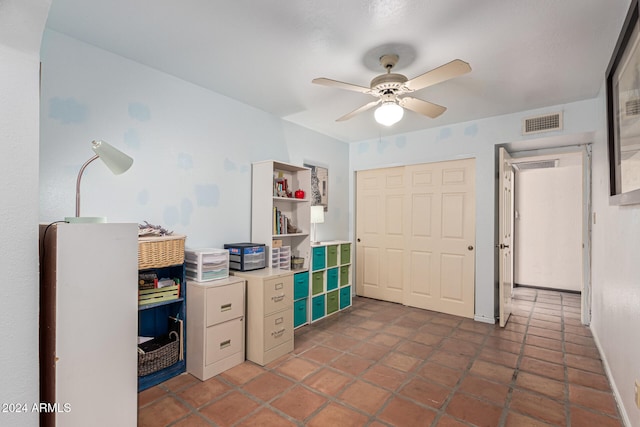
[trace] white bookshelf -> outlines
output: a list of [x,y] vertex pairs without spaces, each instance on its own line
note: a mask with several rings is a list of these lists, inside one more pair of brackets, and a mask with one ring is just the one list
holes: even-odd
[[[272,248],[274,239],[282,239],[282,246],[290,247],[291,255],[304,258],[304,269],[308,268],[310,259],[310,210],[311,174],[310,169],[304,167],[276,161],[264,161],[252,163],[252,215],[251,238],[252,243],[263,243],[267,246],[269,267],[278,267],[272,265]],[[290,233],[282,229],[278,231],[274,217],[274,208],[299,230]],[[279,177],[286,179],[288,189],[291,193],[291,197],[286,197],[276,192],[274,186],[274,179]],[[304,198],[294,198],[295,191],[300,189],[305,193]]]

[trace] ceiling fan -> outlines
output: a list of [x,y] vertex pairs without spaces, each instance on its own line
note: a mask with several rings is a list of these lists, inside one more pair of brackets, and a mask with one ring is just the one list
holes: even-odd
[[396,54],[388,54],[380,57],[380,63],[387,70],[386,74],[379,75],[372,80],[369,88],[325,78],[312,79],[312,83],[354,91],[372,95],[380,99],[366,104],[339,118],[335,121],[345,121],[362,112],[381,104],[375,113],[376,121],[384,125],[389,126],[399,121],[403,117],[404,108],[435,119],[447,109],[445,107],[426,101],[404,95],[470,72],[471,68],[469,64],[461,60],[457,59],[409,80],[404,75],[390,72],[397,63],[399,58]]

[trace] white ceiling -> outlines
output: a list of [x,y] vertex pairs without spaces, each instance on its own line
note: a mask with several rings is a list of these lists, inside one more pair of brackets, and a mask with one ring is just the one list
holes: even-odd
[[[601,88],[608,63],[627,11],[630,0],[314,0],[242,0],[224,1],[202,0],[52,0],[47,27],[209,89],[303,126],[344,141],[350,142],[593,98]],[[311,84],[312,78],[321,77],[367,86],[372,78],[384,72],[377,62],[380,54],[397,53],[401,58],[394,71],[411,78],[459,57],[471,65],[472,73],[415,92],[412,96],[446,106],[448,110],[435,120],[407,111],[403,120],[389,129],[375,123],[372,109],[342,123],[335,119],[375,99],[369,95]]]

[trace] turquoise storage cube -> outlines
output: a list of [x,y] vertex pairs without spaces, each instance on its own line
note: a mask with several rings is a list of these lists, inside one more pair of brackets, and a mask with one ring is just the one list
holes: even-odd
[[316,320],[324,317],[325,313],[325,295],[320,295],[312,298],[312,320]]
[[317,270],[325,268],[325,261],[326,247],[323,246],[319,247],[312,247],[312,270]]
[[347,287],[342,287],[340,290],[340,301],[339,305],[341,310],[347,307],[351,306],[351,286],[345,286]]
[[299,300],[297,299],[308,297],[309,293],[309,273],[305,271],[306,272],[302,272],[294,274],[294,300]]
[[304,298],[294,302],[294,328],[308,323],[307,316],[307,298]]
[[327,270],[327,291],[329,291],[337,288],[338,286],[339,269],[337,268],[334,268]]

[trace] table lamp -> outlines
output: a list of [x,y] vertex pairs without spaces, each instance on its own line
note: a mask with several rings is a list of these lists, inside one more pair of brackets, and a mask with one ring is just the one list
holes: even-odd
[[318,243],[317,238],[317,223],[324,223],[324,206],[318,205],[316,206],[311,206],[310,217],[310,222],[314,225],[313,230],[312,243]]
[[80,189],[81,179],[84,171],[87,166],[96,159],[100,158],[111,171],[116,175],[122,174],[130,168],[133,162],[133,159],[102,140],[94,140],[92,143],[92,148],[95,153],[95,155],[84,163],[79,171],[76,183],[76,198],[75,217],[66,217],[65,221],[72,223],[81,223],[106,222],[105,217],[80,217]]

